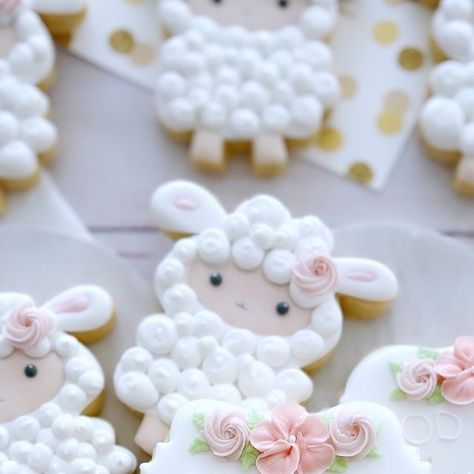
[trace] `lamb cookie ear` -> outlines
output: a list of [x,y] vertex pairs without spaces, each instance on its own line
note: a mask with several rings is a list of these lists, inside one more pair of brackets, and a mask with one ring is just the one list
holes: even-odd
[[43,305],[57,314],[57,318],[58,326],[64,331],[72,334],[77,337],[80,341],[87,344],[92,343],[104,337],[112,328],[115,321],[114,306],[111,296],[102,288],[94,285],[83,285],[73,287],[61,293]]
[[191,182],[183,181],[173,181],[159,187],[152,196],[151,203],[151,207],[153,218],[159,229],[176,239],[185,236],[196,234],[208,228],[222,225],[226,216],[226,212],[215,197],[204,188]]
[[337,291],[342,309],[346,316],[350,316],[364,318],[370,318],[378,316],[387,310],[393,300],[398,292],[398,282],[391,270],[379,262],[365,259],[351,258],[338,258],[336,262],[338,273],[338,280]]

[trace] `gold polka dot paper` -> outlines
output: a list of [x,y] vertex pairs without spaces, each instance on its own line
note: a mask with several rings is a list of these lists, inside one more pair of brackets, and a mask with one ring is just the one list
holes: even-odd
[[426,85],[430,67],[429,48],[430,11],[413,2],[402,0],[351,0],[342,2],[341,18],[333,39],[333,45],[336,67],[341,83],[342,99],[330,115],[328,123],[309,148],[298,152],[306,159],[328,170],[376,190],[383,189],[409,135],[414,129],[418,112],[426,93]]
[[94,0],[89,3],[88,14],[69,47],[72,52],[124,78],[151,89],[156,79],[159,46],[161,42],[161,35],[157,25],[156,10],[156,0]]

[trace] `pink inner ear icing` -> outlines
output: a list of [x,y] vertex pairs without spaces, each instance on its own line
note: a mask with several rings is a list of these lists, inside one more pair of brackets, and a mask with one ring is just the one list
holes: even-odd
[[63,313],[68,313],[81,312],[85,311],[90,307],[91,303],[90,299],[87,295],[82,295],[65,302],[61,304],[56,305],[52,310],[58,314]]
[[177,208],[186,211],[193,211],[197,209],[198,207],[196,203],[190,199],[186,198],[177,198],[174,203]]
[[352,272],[346,273],[346,277],[351,280],[363,282],[368,282],[368,283],[376,281],[377,277],[375,273],[369,272],[359,271],[356,271]]

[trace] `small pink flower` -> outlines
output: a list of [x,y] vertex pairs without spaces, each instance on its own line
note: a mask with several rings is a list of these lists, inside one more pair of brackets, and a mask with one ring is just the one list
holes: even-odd
[[451,403],[458,405],[466,405],[474,402],[474,337],[458,337],[455,342],[453,350],[446,352],[439,357],[435,363],[435,372],[444,379],[441,386],[441,391],[444,398]]
[[397,382],[400,389],[407,395],[407,399],[412,400],[421,400],[429,398],[435,391],[438,382],[438,378],[434,366],[434,362],[430,360],[416,360],[405,365],[401,371],[397,375]]
[[304,408],[296,404],[288,403],[276,407],[272,412],[270,420],[263,421],[251,432],[250,437],[251,444],[262,453],[258,458],[256,464],[258,471],[263,474],[323,474],[332,464],[335,457],[334,448],[328,443],[329,437],[329,430],[323,421],[316,415],[309,415]]
[[293,268],[293,272],[292,279],[297,286],[303,293],[316,296],[323,295],[335,289],[337,282],[337,269],[333,260],[328,254],[316,252],[314,253],[305,255],[300,258]]
[[215,456],[224,461],[237,461],[240,457],[249,440],[250,432],[243,414],[237,412],[226,414],[220,412],[206,418],[205,425],[202,435],[209,447],[211,451]]
[[374,447],[376,439],[376,430],[372,422],[367,417],[354,413],[346,413],[341,411],[329,425],[329,429],[333,446],[334,446],[336,455],[356,460],[365,458]]
[[32,348],[45,339],[54,327],[54,318],[49,310],[37,308],[29,303],[27,303],[14,309],[7,318],[2,328],[2,334],[10,343],[12,347],[23,350]]

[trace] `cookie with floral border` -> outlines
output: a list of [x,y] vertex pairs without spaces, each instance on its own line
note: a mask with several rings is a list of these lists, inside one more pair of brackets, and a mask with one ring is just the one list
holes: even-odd
[[155,444],[166,436],[176,410],[191,399],[210,398],[267,409],[283,401],[303,402],[312,394],[311,379],[300,369],[315,370],[324,363],[339,342],[343,324],[342,312],[355,317],[376,317],[386,310],[397,293],[397,280],[391,271],[381,263],[365,259],[332,257],[333,238],[329,229],[315,216],[292,218],[289,211],[275,198],[262,194],[244,202],[233,212],[227,213],[214,196],[198,185],[178,180],[159,187],[152,199],[152,210],[157,226],[175,237],[182,236],[158,266],[154,285],[164,312],[145,318],[138,327],[135,346],[123,353],[114,377],[116,393],[121,401],[134,411],[146,415],[135,441],[151,455]]
[[31,9],[26,1],[20,0],[0,0],[0,63],[1,69],[7,68],[14,77],[23,82],[37,85],[43,89],[47,88],[50,84],[54,75],[54,67],[55,55],[54,46],[48,31],[37,14]]
[[30,0],[32,7],[39,15],[51,33],[58,41],[64,45],[69,43],[73,33],[86,16],[87,8],[87,0]]
[[462,194],[474,197],[474,62],[463,62],[450,60],[442,63],[435,67],[430,78],[430,86],[432,95],[425,104],[421,112],[419,125],[422,139],[430,155],[440,163],[457,167],[453,184],[455,189]]
[[309,414],[298,404],[283,404],[276,407],[270,412],[251,410],[207,400],[192,402],[180,410],[173,421],[169,442],[157,445],[152,462],[141,466],[141,474],[158,474],[162,472],[178,472],[200,474],[238,474],[244,472],[251,474],[310,474],[336,473],[359,474],[431,474],[430,463],[420,462],[417,450],[407,445],[403,438],[398,421],[390,411],[381,406],[364,402],[344,404],[316,414]]
[[91,416],[97,416],[101,409],[105,382],[103,372],[96,358],[80,341],[91,342],[104,336],[112,326],[114,315],[114,307],[110,296],[100,287],[84,285],[70,288],[38,308],[28,295],[13,293],[0,293],[0,472],[26,474],[62,472],[73,473],[92,473],[129,474],[135,470],[136,460],[129,451],[115,444],[115,434],[111,425],[105,421]]
[[190,159],[200,170],[222,173],[226,167],[226,154],[250,154],[254,172],[259,175],[273,175],[284,171],[288,160],[288,147],[308,142],[320,129],[326,112],[334,106],[340,95],[339,83],[332,71],[332,52],[323,40],[331,34],[337,19],[338,0],[294,0],[290,1],[268,0],[228,0],[217,2],[209,0],[158,0],[161,27],[172,37],[163,44],[160,55],[160,71],[156,86],[155,107],[159,121],[174,137],[190,142]]
[[351,401],[364,400],[381,404],[391,409],[400,420],[407,442],[419,448],[422,460],[430,460],[433,466],[433,474],[441,474],[452,473],[467,474],[472,471],[473,465],[472,460],[467,454],[472,445],[474,418],[474,337],[458,337],[452,347],[444,348],[433,348],[410,346],[389,346],[372,353],[358,365],[350,377],[342,401]]

